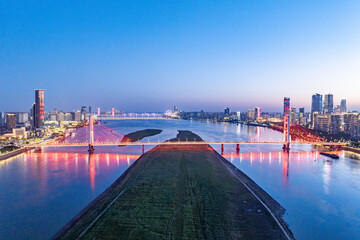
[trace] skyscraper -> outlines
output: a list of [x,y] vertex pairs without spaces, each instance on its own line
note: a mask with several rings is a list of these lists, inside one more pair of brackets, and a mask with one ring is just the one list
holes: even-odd
[[81,114],[84,114],[85,115],[87,111],[87,110],[86,106],[82,106],[81,109]]
[[333,100],[333,95],[331,94],[327,94],[325,95],[324,108],[324,114],[332,114],[334,109]]
[[261,116],[261,108],[260,107],[256,107],[255,109],[256,119],[259,119]]
[[224,113],[225,117],[228,117],[230,113],[230,111],[228,107],[227,106],[224,110]]
[[290,112],[290,98],[284,97],[284,116],[289,116]]
[[322,113],[322,95],[317,93],[313,95],[312,96],[312,101],[311,114],[315,113],[313,112]]
[[304,117],[305,115],[305,108],[299,108],[299,117]]
[[247,114],[247,119],[248,121],[252,121],[255,120],[255,113],[254,109],[248,109]]
[[35,128],[39,128],[43,127],[44,121],[44,90],[36,89],[35,92],[35,101],[34,122],[34,126]]
[[7,128],[10,129],[12,129],[16,127],[16,115],[12,113],[8,113],[6,119]]
[[347,112],[346,99],[341,99],[340,108],[340,113],[346,113]]

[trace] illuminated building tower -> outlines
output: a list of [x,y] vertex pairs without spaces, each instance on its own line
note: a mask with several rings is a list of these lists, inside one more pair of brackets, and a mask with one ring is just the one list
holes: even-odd
[[247,119],[248,121],[252,121],[255,120],[255,113],[254,109],[248,109],[247,114]]
[[329,115],[315,115],[314,120],[314,129],[319,131],[326,132],[328,133],[330,128],[330,123],[331,119]]
[[255,109],[255,113],[256,119],[257,121],[261,116],[261,108],[260,107],[256,107]]
[[237,113],[237,120],[240,121],[241,119],[241,112],[239,110]]
[[346,99],[341,99],[340,108],[340,113],[346,113],[347,112]]
[[81,109],[81,114],[84,115],[86,114],[87,110],[86,106],[82,106]]
[[81,109],[81,120],[84,121],[87,119],[87,115],[86,117],[87,113],[87,109],[86,106],[82,106]]
[[225,117],[229,117],[230,111],[228,107],[227,107],[225,108],[224,109],[224,113]]
[[74,114],[74,121],[80,121],[81,119],[81,114],[79,110],[77,110]]
[[342,119],[341,115],[337,114],[333,115],[331,115],[330,122],[329,133],[332,134],[337,134],[341,132],[341,127]]
[[283,134],[283,142],[284,142],[283,146],[283,150],[285,150],[289,151],[290,149],[290,130],[289,126],[290,122],[290,98],[284,97],[284,117]]
[[116,115],[115,114],[115,110],[116,109],[112,108],[112,116]]
[[313,94],[312,97],[311,114],[311,122],[314,126],[314,119],[313,117],[314,113],[322,114],[322,95],[317,93],[315,94]]
[[6,121],[7,129],[11,130],[12,129],[16,127],[16,114],[10,113],[8,113],[6,117]]
[[324,114],[332,114],[334,109],[333,106],[333,95],[331,94],[327,94],[325,95],[324,106]]
[[306,123],[305,109],[303,108],[299,108],[299,119],[298,123],[299,125],[303,125],[303,127]]
[[98,108],[97,111],[97,115],[100,116],[100,108]]
[[295,123],[296,123],[297,116],[296,109],[297,108],[291,108],[290,115],[290,119],[292,124]]
[[322,95],[317,93],[313,95],[312,96],[312,104],[311,113],[316,112],[321,113],[322,111]]
[[44,124],[44,90],[37,89],[36,91],[35,89],[35,102],[34,121],[34,127],[37,128],[42,128]]
[[344,114],[344,131],[345,133],[350,135],[351,138],[356,139],[360,139],[360,115],[357,113],[348,113]]
[[0,126],[3,125],[5,125],[6,120],[5,113],[6,112],[0,112]]
[[284,116],[287,115],[289,116],[290,112],[290,98],[285,97],[284,100]]

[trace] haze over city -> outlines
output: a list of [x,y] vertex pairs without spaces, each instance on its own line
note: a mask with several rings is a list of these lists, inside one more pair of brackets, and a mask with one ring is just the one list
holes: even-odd
[[265,111],[282,111],[282,100],[284,96],[291,97],[294,108],[305,107],[306,111],[310,111],[311,95],[317,92],[322,94],[333,93],[335,105],[340,103],[340,98],[346,97],[349,110],[360,110],[360,98],[358,90],[360,78],[360,1],[198,1],[194,2],[182,1],[169,2],[157,1],[88,1],[84,2],[64,1],[50,3],[31,1],[1,1],[0,6],[1,11],[0,30],[0,73],[3,86],[0,90],[0,110],[5,111],[28,111],[33,100],[33,89],[40,88],[46,91],[46,111],[56,108],[66,111],[78,109],[83,105],[109,110],[113,107],[127,111],[164,111],[174,105],[185,111],[219,111],[227,106],[232,110],[243,111],[251,107],[260,106]]

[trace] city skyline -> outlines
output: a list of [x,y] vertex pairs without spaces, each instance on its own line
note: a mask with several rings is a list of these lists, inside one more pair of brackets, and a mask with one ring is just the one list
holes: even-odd
[[359,86],[360,24],[360,2],[321,1],[283,2],[268,2],[260,4],[250,1],[208,2],[204,1],[190,4],[145,2],[120,2],[98,3],[90,1],[85,5],[64,1],[47,5],[29,1],[25,3],[7,2],[1,4],[4,21],[0,22],[1,31],[0,72],[5,87],[0,89],[0,111],[26,111],[31,107],[27,104],[33,99],[32,88],[42,88],[47,92],[46,112],[58,107],[65,111],[74,110],[83,105],[109,109],[113,107],[127,111],[163,111],[175,105],[187,111],[217,111],[226,106],[238,110],[259,106],[265,111],[281,111],[283,96],[291,97],[294,108],[305,107],[307,112],[311,105],[311,95],[316,92],[333,94],[335,105],[340,104],[340,99],[346,97],[349,110],[360,110],[360,98],[355,89]]
[[[165,109],[155,111],[148,110],[140,111],[129,110],[127,111],[123,109],[127,107],[120,107],[116,108],[114,107],[108,108],[104,108],[97,106],[92,106],[84,104],[79,106],[72,109],[63,109],[58,106],[53,107],[49,107],[45,103],[45,112],[53,112],[54,110],[64,112],[68,112],[83,111],[83,107],[91,108],[93,107],[97,112],[100,108],[102,112],[111,112],[115,110],[119,111],[130,112],[164,112],[170,109],[176,105],[169,106]],[[303,106],[296,104],[291,103],[291,108],[295,108],[297,110],[304,108],[306,113],[311,113],[315,111],[323,112],[326,104],[325,100],[325,96],[330,95],[334,97],[331,93],[327,94],[320,94],[320,96],[323,98],[319,99],[321,105],[320,108],[322,110],[313,110],[313,104],[314,98],[313,100],[314,95],[319,95],[318,93],[314,93],[310,100],[310,106]],[[284,111],[282,105],[280,109],[273,110],[269,110],[265,107],[263,107],[267,105],[255,106],[256,105],[248,106],[242,106],[242,108],[237,108],[231,107],[234,105],[228,104],[225,108],[229,108],[231,112],[243,111],[247,111],[248,109],[265,108],[265,112],[271,112],[275,113],[276,112],[280,113]],[[340,98],[338,102],[336,97],[332,102],[333,106],[332,107],[332,111],[334,111],[336,107],[341,107],[344,103],[348,113],[353,111],[358,112],[358,109],[353,109],[348,107],[347,102],[347,98]],[[190,109],[182,109],[180,110],[189,112],[196,111],[219,112],[223,109],[215,109],[207,111],[206,108],[188,110]],[[0,112],[6,112],[10,113],[15,112],[30,112],[26,109],[20,110],[13,110],[7,111],[0,109]],[[35,88],[35,93],[37,90]],[[35,100],[33,104],[35,104]]]

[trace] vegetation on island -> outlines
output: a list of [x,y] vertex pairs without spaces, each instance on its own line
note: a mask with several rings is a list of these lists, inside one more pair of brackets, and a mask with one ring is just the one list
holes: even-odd
[[138,131],[125,135],[123,139],[122,138],[122,142],[132,142],[139,141],[146,137],[150,137],[161,133],[162,131],[163,130],[155,129],[144,129],[146,130],[142,130]]

